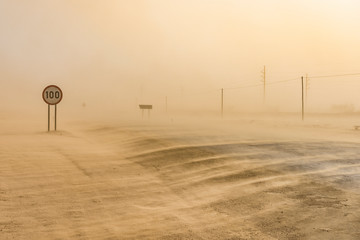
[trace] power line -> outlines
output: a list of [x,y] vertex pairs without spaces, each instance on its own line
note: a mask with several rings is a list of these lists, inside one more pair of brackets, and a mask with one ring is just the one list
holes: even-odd
[[239,89],[244,88],[248,88],[252,87],[263,86],[263,84],[254,84],[252,85],[246,85],[235,87],[228,88],[224,88],[224,89],[229,90]]
[[328,78],[335,77],[350,76],[360,76],[360,73],[348,73],[350,74],[345,74],[331,75],[315,76],[310,76],[307,78]]
[[205,89],[203,90],[197,90],[197,92],[188,93],[178,94],[173,95],[173,97],[185,97],[190,96],[203,95],[215,92],[216,92],[220,89],[211,89],[205,90]]
[[[223,89],[230,90],[239,89],[243,88],[247,88],[254,87],[263,86],[263,83],[261,84],[246,85],[235,87],[229,88],[225,88]],[[267,85],[271,85],[276,84],[287,82],[298,80],[299,80],[298,76],[297,78],[294,78],[283,80],[271,82],[267,82]]]
[[298,77],[296,78],[295,78],[284,80],[272,82],[268,83],[270,82],[266,83],[269,85],[277,84],[281,83],[294,81],[299,80],[299,77]]
[[[306,77],[309,78],[329,78],[334,77],[351,76],[360,76],[360,73],[348,73],[350,74],[345,74],[329,75],[311,76]],[[254,87],[263,86],[263,82],[262,84],[254,84],[246,85],[235,87],[223,88],[229,90],[245,88],[249,88]],[[298,77],[296,78],[294,78],[283,80],[271,82],[268,82],[265,84],[270,85],[277,84],[286,82],[295,81],[299,79]]]
[[[265,85],[262,83],[260,84],[255,84],[243,85],[232,87],[223,88],[217,89],[219,88],[213,89],[208,89],[202,88],[204,89],[198,89],[190,93],[181,94],[180,96],[188,96],[208,94],[211,92],[215,92],[222,89],[225,90],[234,90],[248,88],[263,86]],[[353,76],[360,76],[360,73],[351,73],[347,74],[343,74],[329,75],[309,76],[307,78],[307,89],[308,87],[308,81],[309,81],[311,77],[312,79],[319,78],[330,78],[334,77]],[[282,80],[270,82],[267,81],[266,84],[269,85],[281,84],[282,83],[294,81],[298,81],[300,77],[295,77],[297,78],[294,78]],[[173,97],[176,97],[177,93],[176,95],[173,95]]]
[[[235,86],[235,87],[239,85],[239,80],[234,80],[227,82],[223,82],[225,86],[229,86],[230,89],[232,87],[230,86]],[[248,85],[253,85],[254,83],[254,79],[248,79],[244,81],[241,81],[241,84]],[[238,77],[238,79],[240,79],[243,77]]]

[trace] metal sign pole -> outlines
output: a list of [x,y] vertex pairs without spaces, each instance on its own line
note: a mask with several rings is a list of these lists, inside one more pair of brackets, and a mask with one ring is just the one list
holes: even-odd
[[57,129],[57,104],[55,104],[55,132]]
[[144,119],[144,111],[147,110],[148,110],[148,118],[150,118],[150,110],[154,108],[153,107],[152,105],[141,105],[143,104],[139,105],[140,108],[142,112],[142,119]]
[[51,123],[50,114],[50,105],[55,105],[55,120],[54,124],[55,132],[57,129],[57,104],[62,101],[63,95],[62,90],[58,87],[55,85],[49,85],[43,90],[42,95],[43,100],[48,104],[48,132],[50,132],[50,121]]
[[50,130],[50,104],[48,104],[48,133]]

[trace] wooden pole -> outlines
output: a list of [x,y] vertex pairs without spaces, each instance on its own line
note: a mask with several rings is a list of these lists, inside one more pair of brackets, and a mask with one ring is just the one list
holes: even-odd
[[308,86],[309,88],[308,79],[308,74],[306,74],[305,81],[305,100],[307,105],[308,93]]
[[265,104],[266,94],[266,66],[264,66],[263,75],[263,104]]
[[222,87],[221,92],[221,117],[223,117],[224,109],[224,90]]

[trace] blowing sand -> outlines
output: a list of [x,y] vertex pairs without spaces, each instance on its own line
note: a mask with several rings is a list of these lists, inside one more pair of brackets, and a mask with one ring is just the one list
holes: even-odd
[[20,128],[10,119],[1,119],[0,136],[0,239],[201,239],[360,239],[360,132],[347,128],[322,128],[311,125],[285,126],[252,122],[220,121],[192,124],[161,124],[147,121],[112,123],[73,123],[61,127],[61,131],[50,133]]

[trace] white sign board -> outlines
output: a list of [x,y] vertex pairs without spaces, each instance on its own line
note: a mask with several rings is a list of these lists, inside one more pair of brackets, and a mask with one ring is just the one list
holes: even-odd
[[59,103],[62,100],[63,94],[60,88],[54,85],[48,85],[43,91],[42,95],[43,99],[47,104],[51,105],[55,105]]

